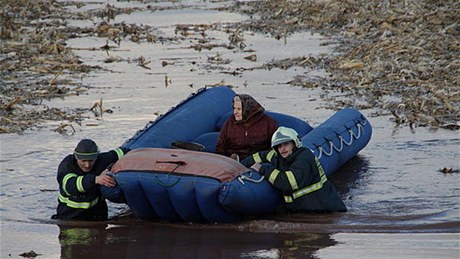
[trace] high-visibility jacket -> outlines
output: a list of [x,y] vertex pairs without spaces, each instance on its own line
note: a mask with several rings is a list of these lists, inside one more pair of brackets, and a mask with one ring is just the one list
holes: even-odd
[[311,150],[304,147],[299,147],[289,157],[283,158],[273,149],[256,153],[242,161],[242,164],[249,167],[256,163],[260,163],[261,167],[259,171],[274,187],[281,191],[284,197],[285,206],[289,211],[308,212],[343,211],[347,210],[345,205],[328,179],[320,163]]
[[57,214],[51,218],[56,219],[97,220],[106,220],[108,216],[108,210],[106,202],[99,189],[99,185],[95,183],[95,178],[104,170],[124,155],[128,150],[124,148],[117,148],[117,149],[99,154],[91,171],[87,173],[83,172],[78,165],[75,156],[72,154],[65,157],[61,162],[58,168],[57,176],[57,180],[59,184],[59,194],[58,199]]

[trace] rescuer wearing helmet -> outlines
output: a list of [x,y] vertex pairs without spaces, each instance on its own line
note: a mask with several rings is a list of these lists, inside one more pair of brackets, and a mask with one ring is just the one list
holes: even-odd
[[319,161],[310,149],[303,147],[297,132],[293,129],[285,127],[279,127],[273,135],[271,141],[272,150],[258,152],[240,162],[247,167],[251,167],[265,177],[272,185],[283,193],[286,210],[293,212],[310,212],[347,211],[346,206],[338,195],[332,184],[328,181],[324,171]]
[[106,220],[108,216],[108,211],[107,204],[98,187],[102,185],[109,187],[114,187],[116,183],[114,178],[108,175],[108,167],[129,151],[127,148],[118,148],[108,152],[100,153],[98,147],[94,141],[89,139],[82,139],[77,145],[73,153],[66,156],[59,165],[57,175],[57,179],[59,186],[59,194],[58,199],[57,214],[52,216],[53,219],[97,220]]

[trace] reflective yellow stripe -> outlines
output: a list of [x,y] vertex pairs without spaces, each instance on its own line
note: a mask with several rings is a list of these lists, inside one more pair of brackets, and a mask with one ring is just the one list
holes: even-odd
[[258,152],[254,154],[252,155],[254,156],[252,156],[254,160],[255,163],[261,163],[262,161],[262,160],[259,153]]
[[271,184],[274,184],[274,180],[275,181],[277,177],[280,172],[279,170],[275,169],[270,173],[270,176],[268,180]]
[[[91,245],[94,239],[94,230],[90,228],[72,228],[68,229],[64,228],[61,228],[60,231],[61,234],[65,234],[65,238],[61,238],[59,241],[62,248],[72,248],[76,245]],[[65,254],[61,254],[61,258],[72,258],[72,254],[71,251],[67,251],[70,253]]]
[[116,154],[117,152],[118,159],[119,159],[124,156],[124,153],[121,148],[116,148],[118,149],[115,149]]
[[326,176],[324,174],[320,182],[318,182],[300,190],[293,193],[293,198],[295,199],[304,195],[320,189],[321,189],[323,185],[327,180]]
[[78,176],[76,182],[77,190],[80,192],[86,192],[86,191],[83,186],[83,176]]
[[284,196],[285,202],[288,203],[292,203],[293,202],[293,198],[290,196]]
[[80,152],[74,151],[74,154],[86,156],[98,155],[100,153],[98,152],[90,152],[86,153],[84,152]]
[[[272,150],[269,151],[266,156],[267,161],[271,162],[272,158],[276,155],[276,151],[272,149]],[[252,155],[252,156],[254,160],[255,163],[262,163],[262,158],[260,157],[260,153],[258,152]]]
[[62,186],[63,191],[68,195],[70,196],[71,194],[67,191],[66,186],[67,182],[70,178],[77,177],[77,174],[73,173],[71,173],[67,174],[63,179]]
[[284,196],[285,200],[285,202],[289,203],[293,202],[293,199],[296,199],[302,196],[313,192],[318,190],[322,188],[324,183],[327,181],[327,178],[324,174],[321,178],[321,181],[304,188],[301,189],[293,193],[292,196]]
[[325,176],[325,173],[323,168],[321,164],[320,163],[319,159],[316,157],[315,158],[316,164],[319,171],[321,177]]
[[325,173],[321,165],[319,160],[315,157],[316,164],[318,168],[321,179],[320,181],[316,183],[301,189],[297,191],[293,192],[292,196],[284,196],[285,202],[288,203],[292,203],[294,199],[296,199],[302,196],[318,190],[322,188],[324,183],[328,180]]
[[69,207],[79,209],[88,209],[92,207],[98,203],[99,199],[100,198],[97,198],[90,202],[77,202],[73,201],[68,198],[63,196],[60,194],[58,198],[60,202],[64,203]]
[[293,191],[297,190],[298,189],[298,185],[294,175],[292,171],[286,171],[285,173],[287,177]]
[[276,152],[275,150],[271,149],[267,155],[267,157],[266,157],[269,162],[271,162],[272,158],[275,156]]

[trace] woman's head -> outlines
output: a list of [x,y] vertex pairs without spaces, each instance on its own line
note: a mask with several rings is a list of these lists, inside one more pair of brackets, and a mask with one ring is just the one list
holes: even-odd
[[298,134],[294,129],[281,126],[275,132],[272,137],[271,144],[272,148],[273,148],[284,158],[288,157],[290,155],[299,147],[301,147],[301,143],[300,138]]
[[236,95],[233,100],[233,113],[236,121],[242,121],[243,117],[242,102],[240,96]]
[[239,122],[244,122],[256,114],[264,111],[264,109],[252,96],[245,94],[238,94],[240,95],[235,95],[233,99],[233,113],[236,121]]

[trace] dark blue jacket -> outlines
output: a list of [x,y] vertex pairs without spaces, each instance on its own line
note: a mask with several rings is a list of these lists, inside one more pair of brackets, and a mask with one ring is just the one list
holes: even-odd
[[255,163],[260,163],[261,167],[259,171],[274,187],[281,191],[284,197],[286,210],[297,212],[315,212],[338,211],[347,211],[346,207],[333,186],[328,180],[320,163],[311,150],[303,147],[299,147],[289,157],[283,158],[273,149],[266,151],[262,151],[248,157],[241,162],[248,168]]
[[59,165],[57,175],[57,180],[59,184],[59,193],[57,210],[57,214],[51,218],[56,219],[95,220],[106,220],[108,216],[108,210],[106,202],[99,189],[99,185],[95,183],[95,178],[103,171],[129,151],[124,148],[119,148],[108,152],[100,153],[97,158],[93,168],[90,172],[86,173],[81,170],[74,155],[72,154],[65,157]]

